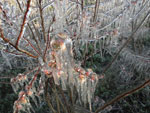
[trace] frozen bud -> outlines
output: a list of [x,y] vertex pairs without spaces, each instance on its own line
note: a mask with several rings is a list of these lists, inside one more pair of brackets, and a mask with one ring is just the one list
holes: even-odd
[[25,95],[23,95],[20,99],[20,103],[25,104],[27,103],[27,100]]
[[26,80],[27,78],[27,76],[25,75],[23,75],[23,79]]
[[26,93],[24,91],[20,91],[19,93],[19,97],[21,97]]
[[50,70],[45,69],[42,71],[46,74],[44,75],[50,75],[52,72]]
[[34,93],[30,90],[28,92],[27,90],[27,95],[30,96]]
[[81,74],[85,74],[86,73],[84,69],[81,69],[80,72]]
[[90,72],[86,72],[85,75],[88,76],[90,75]]
[[92,75],[91,78],[92,81],[96,81],[94,80],[96,79],[94,75]]
[[84,75],[80,74],[79,77],[80,80],[82,80],[86,77]]
[[81,84],[85,82],[86,80],[85,76],[81,74],[80,73],[79,77]]

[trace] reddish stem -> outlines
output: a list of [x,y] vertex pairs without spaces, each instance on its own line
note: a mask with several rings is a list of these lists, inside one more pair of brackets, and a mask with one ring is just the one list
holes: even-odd
[[24,28],[26,22],[27,16],[27,15],[29,11],[31,0],[28,0],[27,3],[27,7],[26,11],[24,15],[23,23],[22,23],[20,32],[16,42],[16,47],[18,47],[19,42],[21,38]]
[[24,40],[26,40],[31,47],[40,55],[39,51],[36,49],[28,39],[24,38]]

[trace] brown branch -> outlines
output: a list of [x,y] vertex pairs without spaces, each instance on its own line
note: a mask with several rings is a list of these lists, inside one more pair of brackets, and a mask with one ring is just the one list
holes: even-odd
[[35,75],[34,76],[34,77],[30,83],[29,84],[28,90],[31,89],[32,86],[34,81],[36,80],[38,75],[40,71],[40,67],[39,67]]
[[39,0],[39,8],[41,21],[42,28],[44,39],[45,43],[46,41],[46,35],[44,23],[43,13],[42,8],[42,3],[41,5],[42,0]]
[[5,42],[10,44],[12,46],[17,50],[23,53],[24,53],[29,56],[33,58],[37,58],[39,56],[35,56],[30,53],[27,51],[21,49],[17,47],[12,43],[11,44],[10,40],[4,37],[3,31],[0,27],[0,38],[2,38]]
[[145,87],[150,84],[150,79],[146,81],[142,84],[134,89],[128,91],[120,95],[113,99],[109,102],[105,104],[101,107],[100,107],[93,113],[99,113],[99,112],[107,107],[112,104],[120,100],[121,99],[122,99],[130,95],[131,94],[132,94],[141,89]]
[[24,15],[23,22],[22,23],[20,32],[15,45],[16,45],[17,48],[19,43],[19,42],[22,36],[22,35],[26,21],[27,17],[27,15],[29,11],[31,0],[28,0],[27,3],[27,7],[26,11]]
[[[31,27],[28,22],[27,24],[32,34],[34,41],[35,41],[37,46],[41,53],[41,49],[37,40]],[[23,8],[22,10],[21,5],[18,0],[16,0],[21,11],[23,14]],[[39,55],[39,52],[38,53]]]
[[32,34],[33,38],[34,42],[35,41],[38,48],[41,54],[42,49],[41,51],[41,49],[38,41],[35,36],[33,31],[30,25],[28,23],[28,26]]
[[35,32],[39,42],[41,42],[40,35],[40,34],[34,23],[32,21],[32,24],[34,28]]
[[150,10],[149,10],[145,17],[143,19],[137,27],[132,33],[127,40],[119,50],[112,60],[106,67],[102,73],[105,73],[111,66],[118,57],[120,53],[123,49],[123,48],[127,46],[130,41],[134,38],[134,35],[142,25],[149,16],[150,14]]
[[11,54],[21,56],[22,56],[25,54],[15,53],[15,51],[9,51],[5,49],[2,50],[4,51]]
[[50,47],[50,34],[49,36],[50,32],[50,28],[51,26],[54,22],[55,21],[55,17],[53,17],[53,19],[50,23],[49,25],[47,37],[46,46],[43,57],[44,62],[46,58],[47,51]]
[[[5,38],[2,32],[2,29],[0,29],[1,31],[1,35],[3,40],[11,45],[17,50],[26,54],[29,56],[31,56],[35,58],[35,57],[28,52],[17,47],[19,46],[12,44],[9,40]],[[27,39],[27,41],[34,50],[39,54],[39,52],[35,49],[37,48],[33,47],[33,46]],[[27,10],[25,14],[26,16],[24,16],[23,24],[24,23],[22,26],[24,26],[26,17],[27,16]],[[22,12],[23,14],[23,11],[20,4],[18,0],[16,0],[18,4],[20,9]],[[28,10],[30,9],[28,8],[27,8]],[[29,24],[28,25],[30,28]],[[13,54],[12,51],[11,53]],[[22,27],[21,29],[23,29]],[[28,7],[28,4],[27,5]],[[22,30],[22,32],[23,32],[23,31]]]
[[18,0],[16,0],[19,7],[21,11],[22,12],[23,12],[23,8],[22,10],[21,5]]
[[30,46],[40,55],[39,51],[35,48],[29,40],[23,37],[23,39],[27,41]]

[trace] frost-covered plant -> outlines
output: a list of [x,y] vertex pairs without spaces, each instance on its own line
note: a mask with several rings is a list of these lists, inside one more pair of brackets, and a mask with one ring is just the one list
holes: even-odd
[[[131,28],[132,30],[131,22],[136,20],[137,24],[142,20],[136,17],[143,17],[149,10],[146,9],[150,4],[149,0],[135,0],[137,1],[129,0],[93,0],[92,2],[87,0],[26,0],[28,1],[20,0],[2,0],[0,3],[0,12],[2,12],[0,15],[0,34],[1,53],[3,57],[6,61],[8,66],[12,68],[10,61],[6,54],[7,53],[17,56],[26,58],[32,60],[32,66],[25,72],[20,74],[16,77],[11,79],[11,83],[14,90],[18,95],[18,100],[15,101],[14,106],[14,113],[17,113],[22,111],[30,113],[31,112],[35,112],[32,106],[32,100],[37,107],[42,103],[42,99],[44,96],[44,88],[48,86],[47,80],[54,80],[54,84],[61,87],[65,92],[65,90],[70,91],[71,99],[73,95],[74,90],[76,90],[78,94],[78,104],[82,105],[82,102],[86,108],[87,104],[89,104],[90,111],[92,111],[92,100],[94,93],[98,80],[102,76],[99,76],[90,69],[83,69],[80,64],[74,58],[74,53],[79,54],[79,45],[82,44],[87,46],[88,43],[94,42],[96,50],[96,44],[99,43],[99,48],[102,54],[103,50],[111,51],[112,47],[118,47],[118,38],[119,36],[131,34]],[[56,90],[52,90],[56,95],[56,100],[58,111],[60,113],[61,111],[59,110],[60,104],[64,108],[62,103],[59,98]],[[48,100],[48,105],[54,113],[56,112]],[[68,113],[72,112],[68,107]],[[47,94],[46,92],[46,97],[50,97]],[[72,105],[74,104],[72,99]],[[16,61],[12,61],[12,63]]]

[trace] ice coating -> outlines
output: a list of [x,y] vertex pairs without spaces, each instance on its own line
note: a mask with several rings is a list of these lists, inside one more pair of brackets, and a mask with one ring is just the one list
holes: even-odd
[[93,97],[96,85],[98,81],[98,78],[96,74],[90,69],[87,70],[87,71],[84,69],[78,64],[75,65],[75,62],[73,58],[72,47],[72,41],[68,36],[68,35],[63,33],[59,33],[51,42],[51,50],[49,54],[48,55],[49,58],[51,58],[48,64],[50,65],[46,66],[48,71],[52,70],[51,71],[52,76],[49,76],[54,78],[54,81],[56,85],[60,85],[61,86],[63,90],[67,90],[68,87],[72,88],[75,86],[78,93],[78,94],[80,101],[84,103],[85,104],[89,103],[90,110],[91,108],[91,101]]

